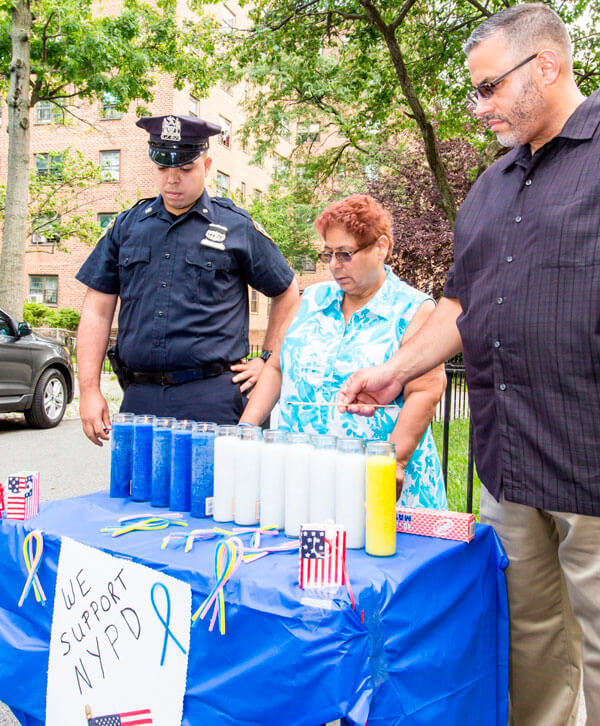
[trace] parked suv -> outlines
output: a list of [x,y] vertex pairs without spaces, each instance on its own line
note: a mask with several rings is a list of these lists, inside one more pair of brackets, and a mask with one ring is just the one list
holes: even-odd
[[67,404],[74,398],[74,371],[70,354],[64,346],[35,334],[27,322],[18,323],[10,316],[0,309],[0,412],[24,412],[27,423],[38,428],[49,428],[58,425],[63,418]]

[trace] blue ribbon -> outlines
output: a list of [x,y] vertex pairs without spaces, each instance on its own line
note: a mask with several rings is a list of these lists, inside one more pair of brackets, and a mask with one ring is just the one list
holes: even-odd
[[[185,656],[186,651],[171,630],[169,626],[171,614],[171,605],[169,592],[167,588],[164,584],[157,582],[151,587],[151,603],[158,618],[165,629],[165,634],[162,651],[160,665],[163,666],[165,658],[168,639],[170,636]],[[160,588],[164,591],[166,598],[166,603],[167,607],[166,614],[166,618],[164,618],[159,611],[155,601],[155,588]]]

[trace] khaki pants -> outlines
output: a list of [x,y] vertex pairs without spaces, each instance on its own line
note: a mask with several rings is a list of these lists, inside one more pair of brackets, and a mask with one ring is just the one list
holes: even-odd
[[481,521],[494,527],[509,557],[509,566],[506,571],[510,614],[510,726],[571,726],[576,724],[582,667],[584,693],[588,726],[600,726],[600,517],[542,510],[506,501],[502,495],[499,503],[482,486],[481,493]]

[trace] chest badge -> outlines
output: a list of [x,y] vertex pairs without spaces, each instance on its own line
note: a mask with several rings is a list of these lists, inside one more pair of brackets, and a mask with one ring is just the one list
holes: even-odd
[[225,244],[228,228],[214,223],[211,223],[205,233],[205,237],[201,240],[200,244],[206,247],[223,251],[226,249]]

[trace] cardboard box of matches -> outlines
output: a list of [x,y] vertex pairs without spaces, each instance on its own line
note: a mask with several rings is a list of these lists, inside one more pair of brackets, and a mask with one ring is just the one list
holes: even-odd
[[475,530],[475,515],[468,513],[422,508],[396,507],[396,531],[399,532],[469,542],[474,538]]

